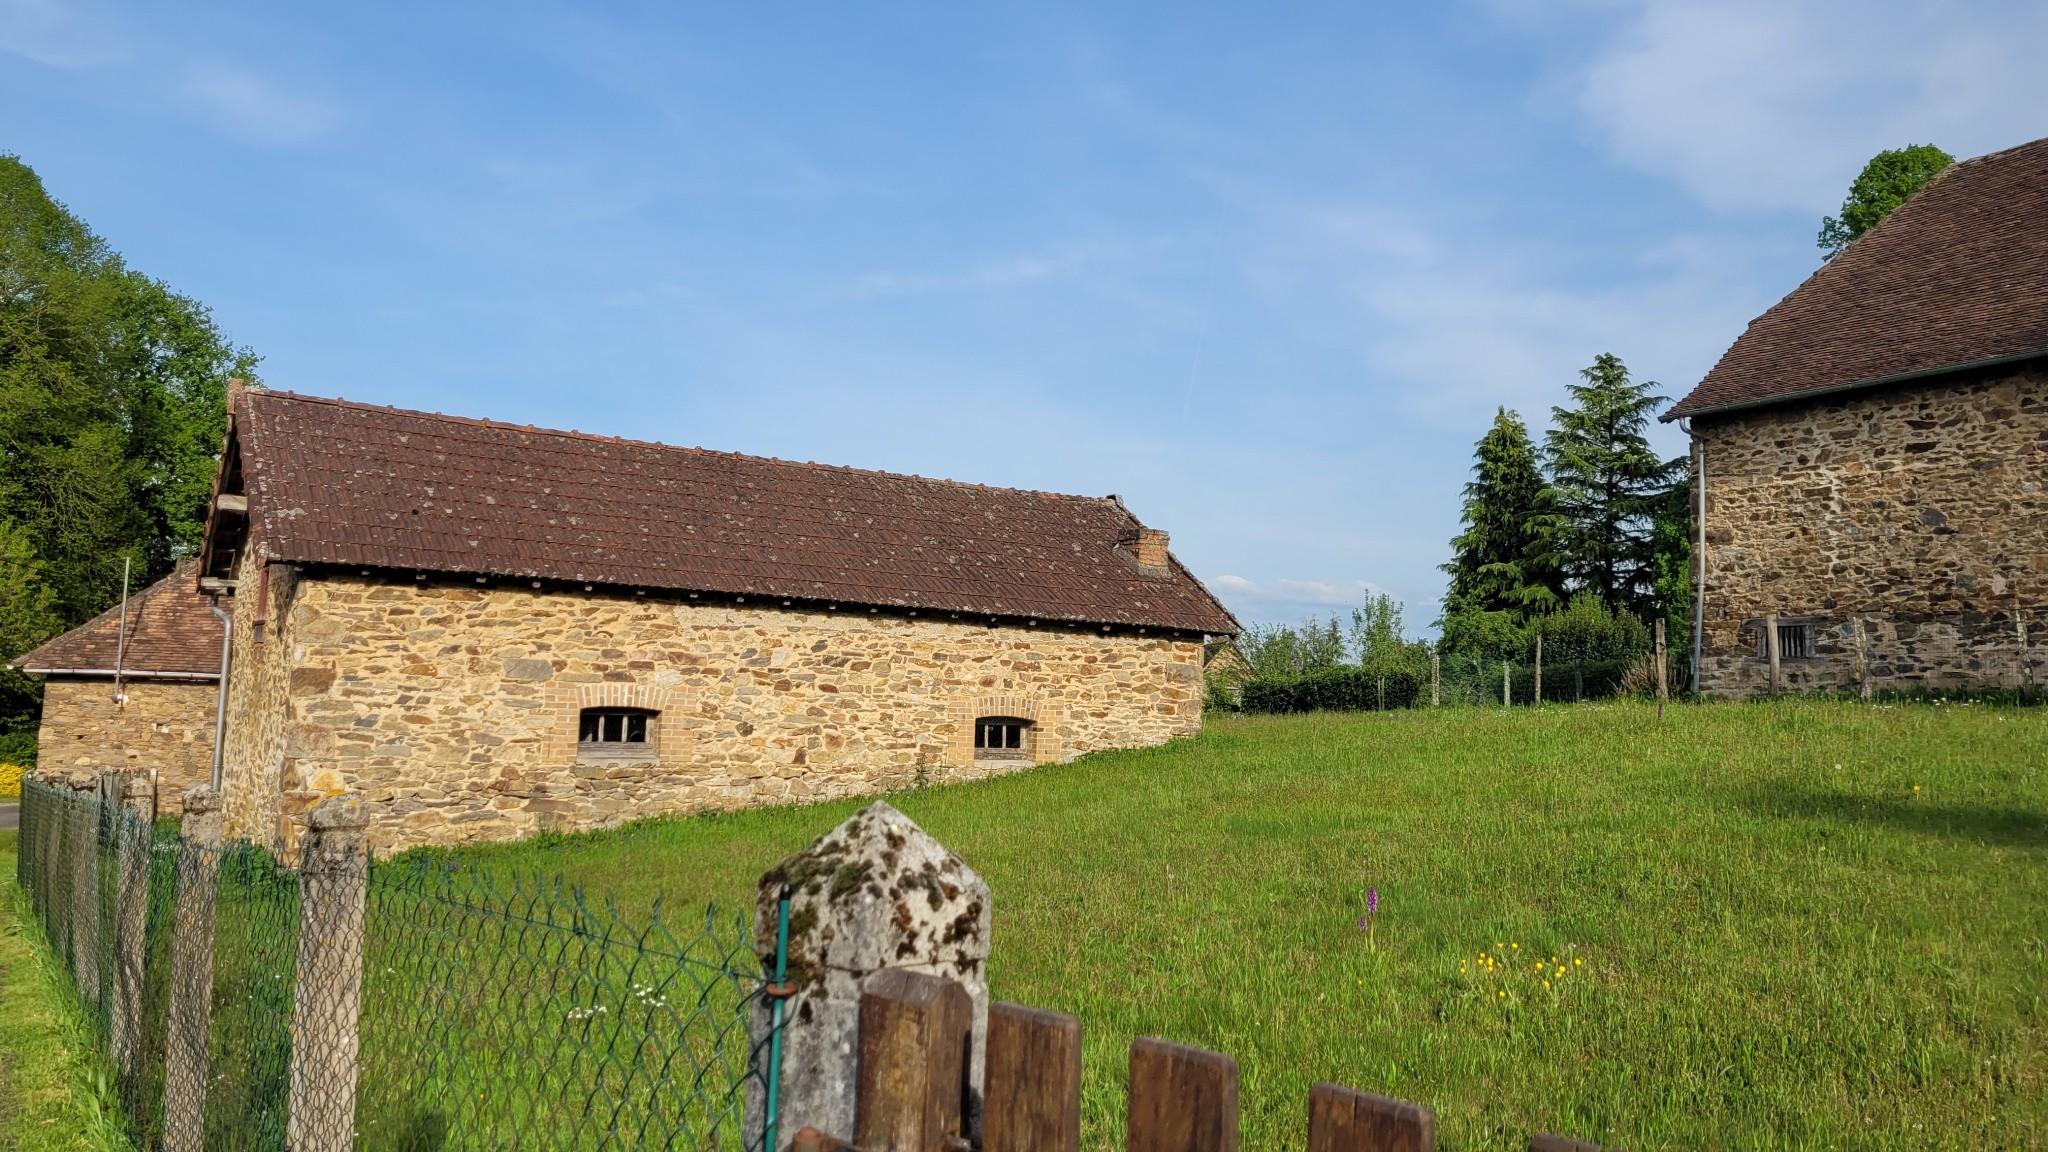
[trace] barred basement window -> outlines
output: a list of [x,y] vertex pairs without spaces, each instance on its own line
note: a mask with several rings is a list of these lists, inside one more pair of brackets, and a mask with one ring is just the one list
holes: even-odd
[[643,709],[611,708],[586,708],[580,713],[578,747],[579,759],[651,759],[656,752],[651,737],[651,721],[658,713]]
[[1804,623],[1792,624],[1780,623],[1777,628],[1780,660],[1813,658],[1813,625]]
[[975,758],[980,759],[1028,759],[1031,722],[1023,719],[1004,717],[983,717],[975,721]]

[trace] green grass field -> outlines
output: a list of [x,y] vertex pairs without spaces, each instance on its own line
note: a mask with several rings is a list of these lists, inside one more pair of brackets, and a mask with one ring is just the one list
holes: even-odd
[[[1195,741],[890,798],[985,876],[995,895],[991,977],[997,997],[1078,1013],[1087,1032],[1085,1138],[1091,1148],[1121,1147],[1124,1052],[1133,1036],[1152,1034],[1233,1053],[1241,1064],[1246,1148],[1300,1148],[1307,1086],[1326,1079],[1422,1101],[1435,1110],[1446,1149],[1518,1148],[1532,1131],[1553,1130],[1628,1148],[2048,1147],[2048,711],[1790,702],[1672,708],[1661,723],[1648,705],[1218,719]],[[495,867],[564,873],[640,907],[660,893],[679,919],[750,901],[757,873],[855,810],[841,803],[644,824],[615,832],[472,851]],[[1373,942],[1357,928],[1369,884],[1383,897]]]

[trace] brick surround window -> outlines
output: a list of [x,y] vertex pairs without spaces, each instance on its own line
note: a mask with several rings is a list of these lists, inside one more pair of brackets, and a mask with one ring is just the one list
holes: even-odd
[[974,753],[976,759],[1029,759],[1032,722],[1012,717],[982,717],[975,721]]
[[656,750],[652,737],[656,713],[647,709],[621,708],[584,708],[579,714],[578,755],[581,760],[652,760]]

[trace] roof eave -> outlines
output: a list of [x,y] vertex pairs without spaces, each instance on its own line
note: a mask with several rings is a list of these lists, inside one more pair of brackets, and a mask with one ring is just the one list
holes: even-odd
[[2023,351],[1809,389],[1689,409],[1682,403],[1657,418],[1662,422],[1755,409],[1894,384],[1910,382],[2048,357],[2048,345]]
[[[194,672],[124,668],[119,672],[120,678],[132,680],[203,681],[216,681],[220,678],[218,672]],[[109,668],[78,668],[23,666],[11,666],[25,674],[43,676],[69,676],[114,678],[116,670]]]

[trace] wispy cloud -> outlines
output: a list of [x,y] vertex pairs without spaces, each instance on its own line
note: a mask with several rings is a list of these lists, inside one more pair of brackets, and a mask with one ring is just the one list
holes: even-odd
[[1708,205],[1722,209],[1833,207],[1853,172],[1878,149],[1933,141],[1962,156],[2020,143],[2048,131],[2048,68],[2041,65],[2041,46],[2048,41],[2048,7],[1969,0],[1930,5],[1890,0],[1638,0],[1627,5],[1591,57],[1572,66],[1567,82],[1594,138],[1620,161],[1647,173],[1673,178]]
[[920,273],[881,271],[865,274],[855,281],[851,294],[856,297],[872,297],[997,291],[1038,284],[1078,274],[1088,269],[1130,257],[1138,246],[1125,241],[1085,240],[1058,244],[1042,252],[1022,254],[984,262],[957,271]]
[[118,62],[127,54],[115,21],[97,12],[89,12],[76,5],[65,5],[52,0],[0,0],[0,51],[43,66],[61,68],[89,68]]
[[263,147],[295,144],[317,137],[335,125],[339,117],[333,105],[292,92],[278,82],[233,65],[216,62],[196,62],[185,67],[181,93],[212,118],[222,131],[247,143]]

